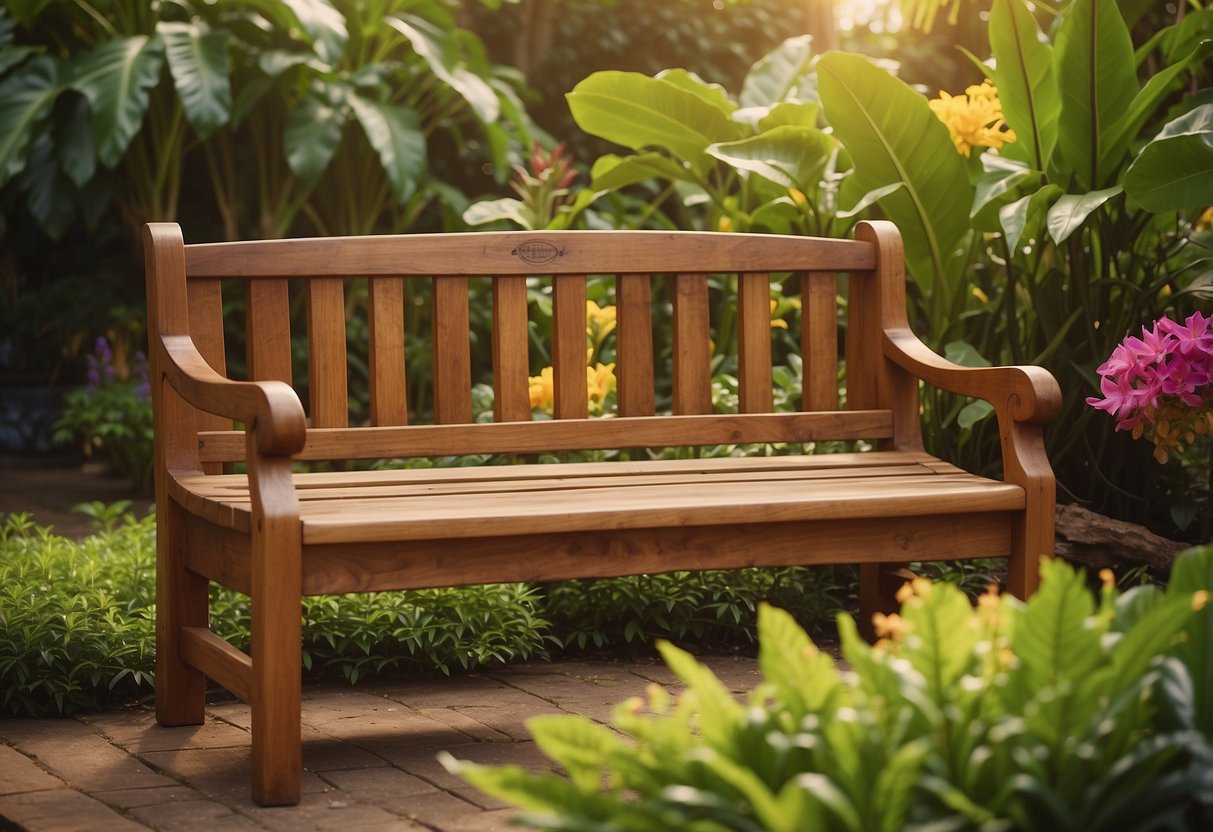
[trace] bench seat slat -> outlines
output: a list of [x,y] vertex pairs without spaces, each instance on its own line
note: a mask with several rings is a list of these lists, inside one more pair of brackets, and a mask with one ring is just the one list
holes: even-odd
[[[968,474],[948,466],[939,473],[913,459],[902,465],[858,466],[835,465],[799,471],[785,466],[739,472],[723,469],[695,474],[662,473],[596,477],[589,466],[578,476],[564,478],[551,466],[502,467],[496,480],[485,476],[459,484],[399,483],[400,472],[363,472],[342,485],[329,476],[322,492],[308,486],[309,474],[297,475],[305,544],[454,538],[652,527],[850,519],[1019,510],[1025,504],[1022,488]],[[237,530],[247,530],[250,506],[239,477],[227,476],[201,481],[196,477],[179,480],[177,497],[191,510]]]

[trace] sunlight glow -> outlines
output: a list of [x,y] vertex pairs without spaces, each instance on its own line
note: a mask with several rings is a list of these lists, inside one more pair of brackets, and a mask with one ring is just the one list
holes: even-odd
[[898,31],[902,28],[903,22],[899,6],[891,0],[835,0],[834,7],[835,20],[839,29],[845,32],[850,32],[858,28],[866,28],[875,34]]

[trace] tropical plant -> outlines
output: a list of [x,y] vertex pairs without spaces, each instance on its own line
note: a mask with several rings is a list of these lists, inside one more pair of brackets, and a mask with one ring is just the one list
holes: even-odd
[[1027,603],[987,593],[974,609],[958,588],[918,579],[901,590],[902,614],[877,618],[883,638],[873,647],[861,640],[850,617],[839,616],[843,657],[851,668],[844,673],[783,612],[766,605],[759,610],[759,666],[764,680],[743,703],[685,651],[665,643],[661,654],[687,690],[675,699],[660,685],[616,708],[610,728],[579,716],[539,717],[527,722],[537,744],[566,775],[460,762],[444,754],[444,765],[477,787],[524,810],[522,823],[542,829],[854,830],[955,829],[1085,830],[1204,829],[1213,821],[1211,670],[1213,666],[1213,547],[1183,554],[1166,593],[1148,586],[1119,595],[1107,580],[1096,605],[1082,576],[1060,561],[1046,562],[1041,590]]
[[[1189,311],[1204,291],[1200,277],[1210,262],[1208,248],[1200,246],[1194,220],[1213,199],[1213,181],[1207,173],[1213,136],[1206,102],[1183,91],[1204,76],[1213,42],[1213,10],[1199,8],[1134,50],[1128,28],[1114,0],[1075,0],[1063,6],[1048,39],[1023,0],[994,0],[988,28],[993,61],[978,64],[997,90],[997,111],[984,93],[964,103],[943,94],[935,103],[857,54],[829,53],[817,63],[818,88],[826,117],[855,163],[848,185],[877,198],[880,210],[902,227],[920,327],[936,345],[977,364],[989,360],[1044,364],[1058,376],[1067,399],[1059,421],[1067,427],[1049,434],[1050,453],[1066,493],[1110,514],[1184,526],[1191,517],[1178,467],[1162,472],[1092,419],[1083,401],[1096,387],[1095,371],[1120,336],[1169,307]],[[983,453],[984,443],[942,448],[949,439],[933,429],[960,416],[964,426],[976,425],[987,413],[934,395],[927,400],[929,440],[948,456]],[[953,137],[990,129],[1001,120],[1009,128],[998,151],[977,147],[963,157],[972,144]],[[1150,514],[1159,491],[1173,495],[1170,519]],[[976,434],[988,443],[996,438],[985,424]]]

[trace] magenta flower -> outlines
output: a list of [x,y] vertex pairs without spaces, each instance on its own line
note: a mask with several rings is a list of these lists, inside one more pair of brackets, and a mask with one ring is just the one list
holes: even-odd
[[1172,451],[1182,451],[1184,444],[1191,444],[1197,436],[1213,433],[1213,318],[1196,311],[1182,325],[1169,318],[1161,318],[1150,328],[1143,327],[1141,338],[1128,336],[1098,369],[1102,397],[1088,397],[1087,404],[1116,417],[1116,430],[1131,430],[1136,438],[1145,434],[1155,443],[1155,458],[1164,463]]

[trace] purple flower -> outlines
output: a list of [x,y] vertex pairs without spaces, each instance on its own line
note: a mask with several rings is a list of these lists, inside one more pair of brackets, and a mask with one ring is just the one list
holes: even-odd
[[98,336],[94,345],[94,351],[104,364],[108,364],[112,362],[112,352],[105,336]]

